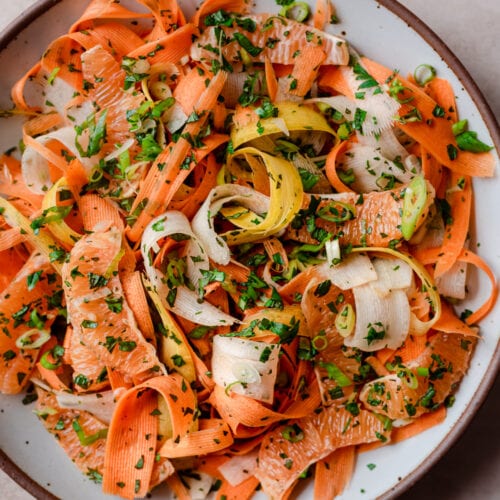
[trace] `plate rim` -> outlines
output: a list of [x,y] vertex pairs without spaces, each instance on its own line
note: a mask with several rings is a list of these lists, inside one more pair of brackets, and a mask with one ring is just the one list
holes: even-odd
[[[423,21],[406,7],[395,0],[373,0],[403,21],[432,47],[456,76],[478,109],[480,116],[487,128],[496,149],[500,153],[500,127],[496,117],[486,99],[470,73],[459,59],[441,38]],[[477,412],[484,403],[500,369],[500,345],[498,341],[496,348],[486,372],[475,393],[453,427],[422,463],[394,486],[379,497],[382,500],[394,498],[406,491],[428,472],[448,452],[472,421]],[[0,52],[6,49],[19,34],[42,14],[63,1],[61,0],[38,0],[6,26],[0,35]],[[37,499],[58,500],[55,496],[34,480],[0,449],[0,468],[14,481]]]

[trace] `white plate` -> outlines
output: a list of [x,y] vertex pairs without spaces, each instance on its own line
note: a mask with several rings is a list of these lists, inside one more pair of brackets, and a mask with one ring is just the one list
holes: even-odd
[[[399,69],[404,76],[422,62],[437,67],[440,76],[450,79],[456,91],[460,116],[468,118],[471,126],[487,142],[500,144],[498,130],[488,108],[471,79],[452,55],[426,27],[421,25],[393,0],[385,0],[379,3],[374,0],[334,0],[342,23],[333,30],[345,32],[350,43],[364,54],[390,67]],[[410,440],[360,455],[350,486],[340,498],[352,500],[394,496],[401,493],[428,469],[462,432],[481,403],[497,371],[499,363],[498,349],[500,309],[498,305],[482,324],[482,340],[476,348],[469,372],[460,385],[455,404],[450,410],[444,423]],[[100,488],[84,477],[71,463],[51,435],[46,432],[28,407],[21,405],[21,398],[0,396],[0,445],[6,455],[47,492],[30,482],[7,462],[6,469],[37,497],[47,496],[49,492],[59,497],[85,500],[106,498],[100,492]],[[10,108],[9,95],[11,84],[34,63],[50,40],[63,33],[89,0],[70,1],[47,0],[25,16],[25,22],[33,21],[0,55],[1,78],[0,83],[0,109]],[[492,267],[496,276],[500,276],[500,231],[492,229],[492,209],[499,206],[500,181],[498,177],[475,180],[474,246],[480,242],[479,253]],[[469,286],[471,298],[462,306],[472,309],[484,299],[490,286],[484,277],[472,271]],[[0,152],[10,147],[19,140],[19,130],[0,119]],[[306,484],[297,497],[303,499],[312,497],[311,487]],[[267,11],[274,2],[257,1],[257,9]],[[192,7],[196,2],[187,0],[179,3]],[[409,21],[426,39],[407,25]],[[366,465],[371,463],[377,466],[372,472]],[[17,27],[10,29],[9,38]],[[397,14],[407,16],[404,21]],[[0,464],[7,459],[0,456]],[[445,61],[453,67],[453,72]]]

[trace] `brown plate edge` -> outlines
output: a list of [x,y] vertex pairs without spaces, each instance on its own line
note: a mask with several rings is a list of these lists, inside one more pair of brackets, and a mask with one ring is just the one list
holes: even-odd
[[4,50],[13,39],[25,28],[38,18],[42,14],[47,11],[55,5],[61,2],[61,0],[38,0],[37,2],[23,12],[6,27],[0,35],[0,51]]
[[[442,58],[457,76],[479,110],[480,114],[488,129],[497,151],[500,151],[500,130],[495,116],[479,88],[466,68],[439,36],[414,14],[396,0],[375,0],[381,5],[389,10],[405,22],[421,36]],[[383,499],[395,498],[413,485],[431,468],[442,458],[462,434],[484,402],[500,368],[500,348],[498,344],[495,354],[487,372],[474,396],[454,427],[441,442],[420,467],[404,478],[392,489],[379,498]],[[7,26],[0,36],[0,51],[6,48],[11,41],[27,26],[43,13],[62,0],[40,0]],[[0,469],[4,470],[12,479],[37,499],[57,500],[58,499],[30,477],[21,469],[0,449]]]

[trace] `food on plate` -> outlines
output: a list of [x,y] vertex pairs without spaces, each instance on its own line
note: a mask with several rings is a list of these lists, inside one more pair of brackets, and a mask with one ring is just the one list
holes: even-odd
[[[496,281],[487,264],[468,246],[472,205],[472,177],[492,177],[496,164],[488,146],[458,113],[452,87],[425,64],[409,77],[360,55],[335,31],[336,14],[329,0],[319,0],[313,8],[303,2],[280,2],[281,12],[254,13],[246,1],[205,0],[190,20],[174,0],[137,0],[124,5],[108,0],[93,0],[67,33],[51,42],[36,65],[12,88],[13,114],[25,115],[20,149],[2,155],[0,252],[5,265],[1,277],[0,390],[7,395],[27,391],[45,428],[54,435],[75,465],[108,493],[128,498],[143,497],[163,483],[180,498],[204,498],[213,490],[218,498],[250,498],[260,486],[269,499],[287,498],[302,479],[313,477],[315,498],[334,498],[348,485],[358,452],[380,446],[393,446],[443,421],[482,332],[478,325],[496,303]],[[491,294],[475,311],[454,309],[465,297],[468,266],[480,268],[491,280]]]

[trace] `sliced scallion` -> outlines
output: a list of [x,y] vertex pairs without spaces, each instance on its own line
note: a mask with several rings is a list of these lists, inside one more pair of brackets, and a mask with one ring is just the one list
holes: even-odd
[[427,367],[417,367],[416,372],[417,375],[423,377],[428,377],[429,375],[429,368]]
[[455,137],[461,134],[467,130],[468,124],[468,119],[464,119],[457,122],[452,125],[452,131]]
[[436,76],[436,71],[434,67],[428,64],[420,64],[414,71],[414,78],[416,82],[419,86],[423,86],[433,80]]
[[338,366],[331,362],[320,362],[319,365],[322,368],[326,369],[329,379],[335,381],[339,387],[346,387],[352,385],[352,382],[347,375],[344,374]]
[[477,138],[477,133],[472,131],[466,131],[456,136],[456,141],[458,146],[460,150],[476,153],[487,152],[491,150],[493,147],[486,144]]
[[341,336],[345,338],[351,335],[354,330],[356,320],[355,319],[355,313],[354,309],[351,304],[345,304],[342,308],[337,315],[335,319],[335,326],[338,332]]
[[64,347],[57,345],[50,350],[44,353],[40,359],[40,364],[45,368],[49,370],[56,370],[62,363],[62,357],[64,354]]
[[50,338],[50,332],[44,329],[32,328],[24,333],[16,339],[16,346],[20,349],[38,349],[47,342]]
[[289,5],[283,6],[279,13],[282,16],[294,20],[298,22],[303,22],[307,20],[310,14],[310,10],[309,5],[305,2],[294,2]]
[[398,371],[398,377],[402,379],[405,384],[411,389],[417,389],[418,385],[418,380],[415,374],[413,371],[407,368],[403,368]]
[[72,423],[72,427],[74,431],[75,431],[82,446],[88,446],[92,444],[96,441],[107,437],[108,429],[101,429],[97,432],[87,436],[77,420],[75,419]]
[[403,211],[401,225],[401,231],[405,239],[409,240],[412,236],[416,228],[417,223],[423,212],[427,201],[427,185],[423,176],[419,175],[414,177],[407,187],[405,191],[403,203]]
[[328,345],[328,340],[325,335],[317,335],[312,339],[311,343],[315,350],[320,351],[325,350]]
[[356,208],[351,204],[338,201],[333,201],[322,207],[317,211],[317,215],[321,218],[328,221],[338,223],[345,222],[352,219],[356,217]]
[[284,427],[281,433],[284,439],[293,443],[298,442],[304,439],[304,431],[300,428],[298,424],[294,423],[293,425],[288,425]]

